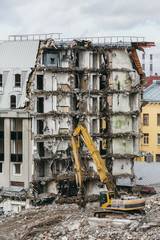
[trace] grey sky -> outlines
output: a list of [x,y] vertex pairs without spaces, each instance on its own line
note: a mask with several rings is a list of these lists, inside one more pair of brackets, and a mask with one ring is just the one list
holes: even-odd
[[[78,0],[80,1],[72,0],[0,0],[1,5],[0,10],[0,17],[1,39],[7,39],[8,35],[13,34],[45,33],[56,32],[62,32],[64,37],[102,36],[120,35],[135,36],[145,36],[147,41],[154,41],[158,44],[160,37],[160,13],[159,15],[160,4],[160,0],[120,0]],[[149,52],[154,54],[153,58],[154,64],[154,72],[160,72],[158,68],[159,54],[160,53],[159,46],[148,51],[146,51],[148,56]]]

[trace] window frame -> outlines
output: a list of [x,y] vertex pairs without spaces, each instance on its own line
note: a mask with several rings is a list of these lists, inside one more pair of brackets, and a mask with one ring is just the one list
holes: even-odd
[[[160,162],[160,154],[156,154],[156,158],[156,162]],[[157,161],[158,157],[159,159],[159,161]]]
[[21,75],[19,74],[15,74],[15,87],[21,87]]
[[145,113],[143,115],[143,126],[149,126],[149,114]]
[[[10,107],[11,109],[15,109],[16,108],[16,104],[17,98],[16,100],[16,95],[11,95],[10,98]],[[13,100],[14,97],[14,102]]]
[[3,174],[3,163],[5,162],[0,161],[0,163],[2,166],[2,172],[0,172],[0,174]]
[[158,133],[157,136],[157,145],[160,145],[160,133]]
[[160,114],[157,114],[157,126],[160,126]]
[[[144,133],[143,140],[143,145],[149,145],[149,133]],[[146,140],[148,141],[145,141]]]
[[[22,175],[22,164],[20,163],[14,163],[13,166],[13,175],[18,175],[18,176]],[[19,165],[20,167],[20,173],[16,173],[16,165]]]
[[0,87],[3,87],[3,76],[4,75],[0,74]]

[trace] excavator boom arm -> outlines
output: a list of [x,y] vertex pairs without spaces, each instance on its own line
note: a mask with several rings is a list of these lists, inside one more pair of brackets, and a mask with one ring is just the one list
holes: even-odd
[[[76,155],[75,161],[77,166],[76,169],[76,170],[80,171],[76,174],[81,174],[80,180],[81,178],[81,183],[79,181],[79,186],[83,181],[82,178],[82,169],[80,172],[81,165],[80,162],[80,157],[78,157],[78,143],[75,142],[77,141],[73,142],[76,137],[79,136],[80,136],[82,140],[83,140],[90,152],[97,169],[101,182],[105,183],[109,191],[115,191],[116,196],[119,196],[119,194],[115,184],[114,184],[112,175],[109,173],[106,167],[105,162],[101,157],[101,156],[87,129],[81,125],[79,125],[75,130],[73,133],[72,137],[73,153],[75,158]],[[74,143],[76,145],[76,147],[74,147]],[[78,161],[78,165],[77,163]]]

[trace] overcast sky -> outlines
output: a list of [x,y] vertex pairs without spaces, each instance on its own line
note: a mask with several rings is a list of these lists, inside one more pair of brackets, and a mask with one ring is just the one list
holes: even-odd
[[147,61],[150,53],[153,53],[153,62],[154,64],[153,71],[160,74],[159,61],[160,63],[160,0],[138,0],[140,1],[132,0],[78,0],[80,1],[72,0],[0,0],[0,19],[1,39],[8,39],[8,35],[15,34],[23,34],[44,33],[61,32],[63,37],[69,37],[112,36],[131,36],[146,37],[145,41],[155,41],[157,46],[149,50],[146,50],[146,70],[149,74],[149,62]]

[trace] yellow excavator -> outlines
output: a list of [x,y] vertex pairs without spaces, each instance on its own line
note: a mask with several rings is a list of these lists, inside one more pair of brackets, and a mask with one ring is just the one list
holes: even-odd
[[[106,167],[105,162],[102,158],[99,152],[88,131],[86,127],[81,125],[78,125],[76,129],[74,131],[72,135],[72,141],[73,153],[75,161],[76,177],[76,182],[77,186],[81,192],[84,192],[84,186],[81,162],[79,151],[80,145],[80,139],[82,139],[85,144],[90,152],[100,178],[100,181],[105,184],[108,190],[109,191],[106,191],[100,192],[100,206],[102,209],[127,211],[140,210],[145,208],[145,199],[143,198],[135,197],[131,197],[119,198],[121,196],[120,195],[114,182],[112,176],[108,171]],[[100,215],[100,212],[96,212],[99,213]],[[114,199],[116,198],[120,199]]]

